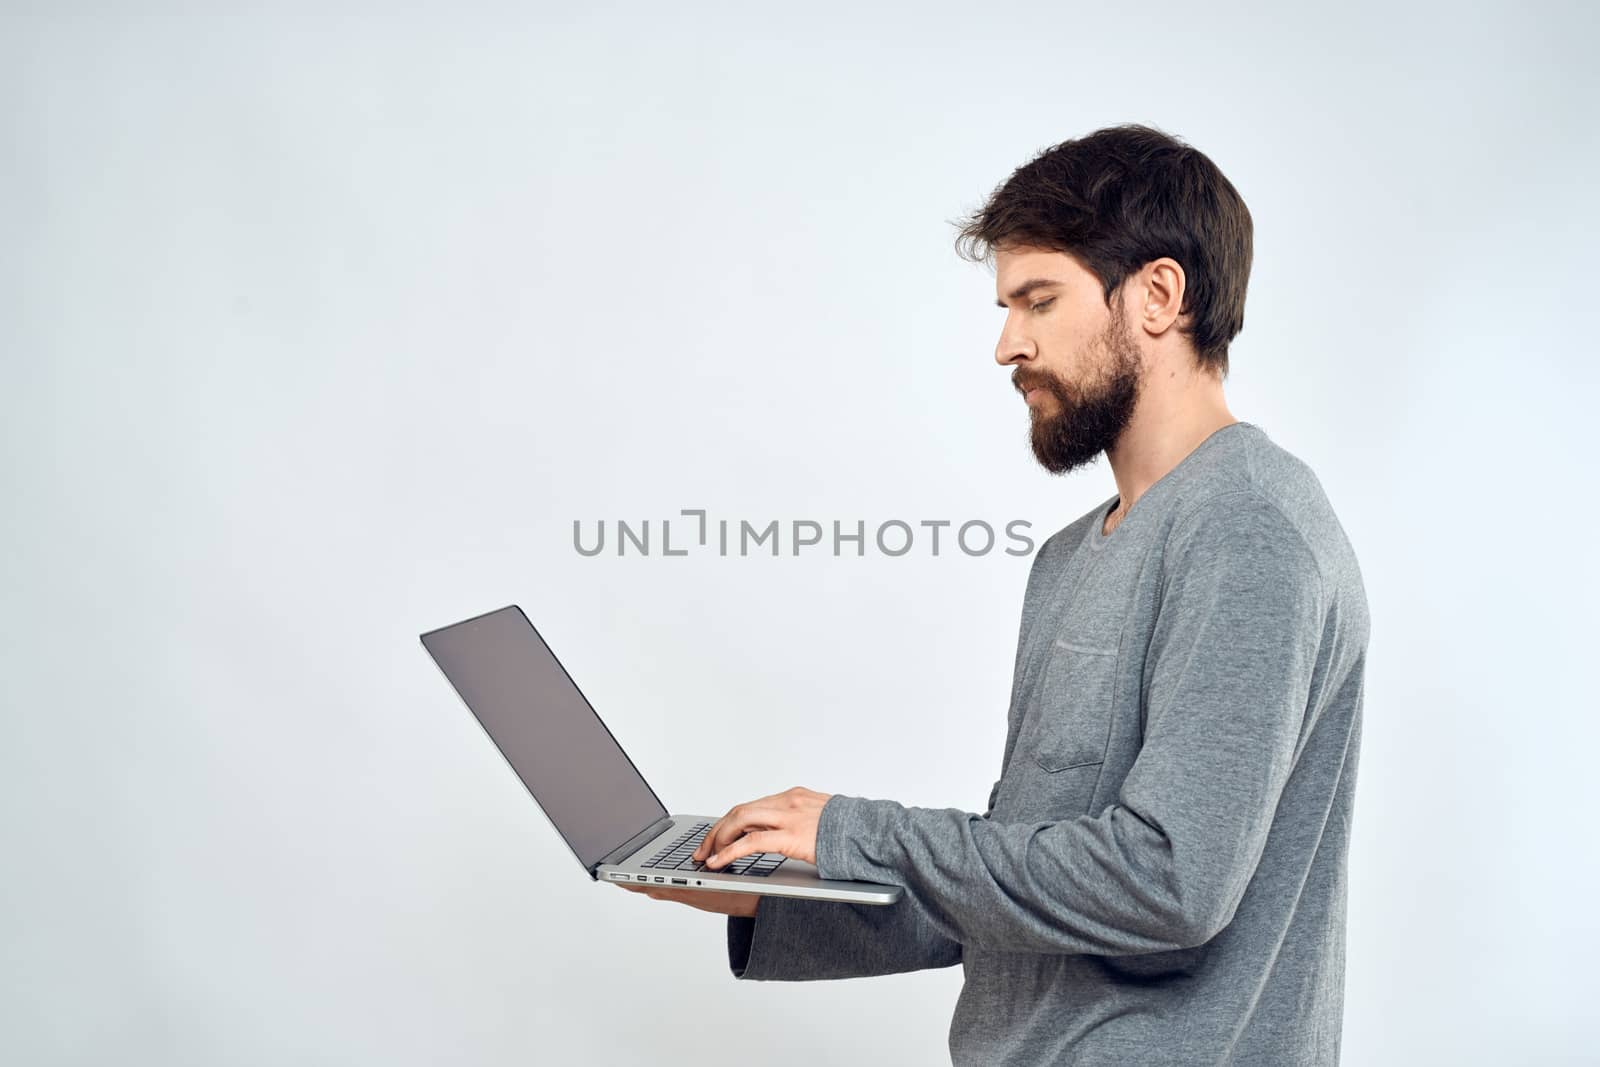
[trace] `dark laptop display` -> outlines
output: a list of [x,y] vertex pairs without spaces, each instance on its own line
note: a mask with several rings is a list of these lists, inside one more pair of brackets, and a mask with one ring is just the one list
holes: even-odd
[[523,612],[514,605],[422,635],[422,643],[587,870],[594,868],[605,856],[668,813]]

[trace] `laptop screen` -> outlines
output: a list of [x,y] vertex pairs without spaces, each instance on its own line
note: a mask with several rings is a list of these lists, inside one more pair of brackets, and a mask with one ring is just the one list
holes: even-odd
[[422,635],[422,643],[585,867],[591,870],[603,857],[668,813],[520,608],[514,605]]

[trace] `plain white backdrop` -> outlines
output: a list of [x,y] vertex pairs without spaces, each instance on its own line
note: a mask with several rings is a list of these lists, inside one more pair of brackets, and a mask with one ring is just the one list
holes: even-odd
[[591,883],[421,650],[419,632],[514,601],[524,605],[672,810],[712,812],[791,785],[980,811],[999,765],[1027,558],[988,556],[580,557],[572,521],[658,520],[690,507],[738,521],[1029,520],[1037,541],[1116,492],[1106,464],[1052,479],[1026,450],[1026,410],[991,355],[1001,321],[991,274],[954,256],[952,222],[1043,147],[1117,121],[1151,122],[1206,151],[1241,190],[1256,219],[1256,263],[1227,388],[1231,409],[1314,467],[1360,557],[1373,619],[1350,891],[1344,1061],[1354,1064],[1594,1063],[1596,914],[1593,488],[1596,103],[1590,6],[1331,4],[1286,14],[1266,5],[536,5],[324,14],[305,9],[10,9],[0,20],[0,371],[0,947],[0,1061],[18,1064],[940,1063],[960,969],[836,983],[742,984],[727,972],[722,919]]

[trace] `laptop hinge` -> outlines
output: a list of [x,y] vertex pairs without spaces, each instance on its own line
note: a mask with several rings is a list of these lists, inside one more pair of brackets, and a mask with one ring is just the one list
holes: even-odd
[[591,877],[596,877],[595,873],[599,866],[619,862],[653,837],[663,832],[671,826],[674,821],[669,817],[663,817],[602,858],[590,871]]

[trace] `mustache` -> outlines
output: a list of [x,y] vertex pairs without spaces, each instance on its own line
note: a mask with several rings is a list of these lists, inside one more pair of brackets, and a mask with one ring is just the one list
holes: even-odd
[[1020,368],[1013,373],[1012,379],[1014,387],[1019,393],[1025,393],[1029,390],[1036,387],[1044,388],[1053,391],[1057,391],[1057,382],[1053,375],[1042,372],[1025,371]]

